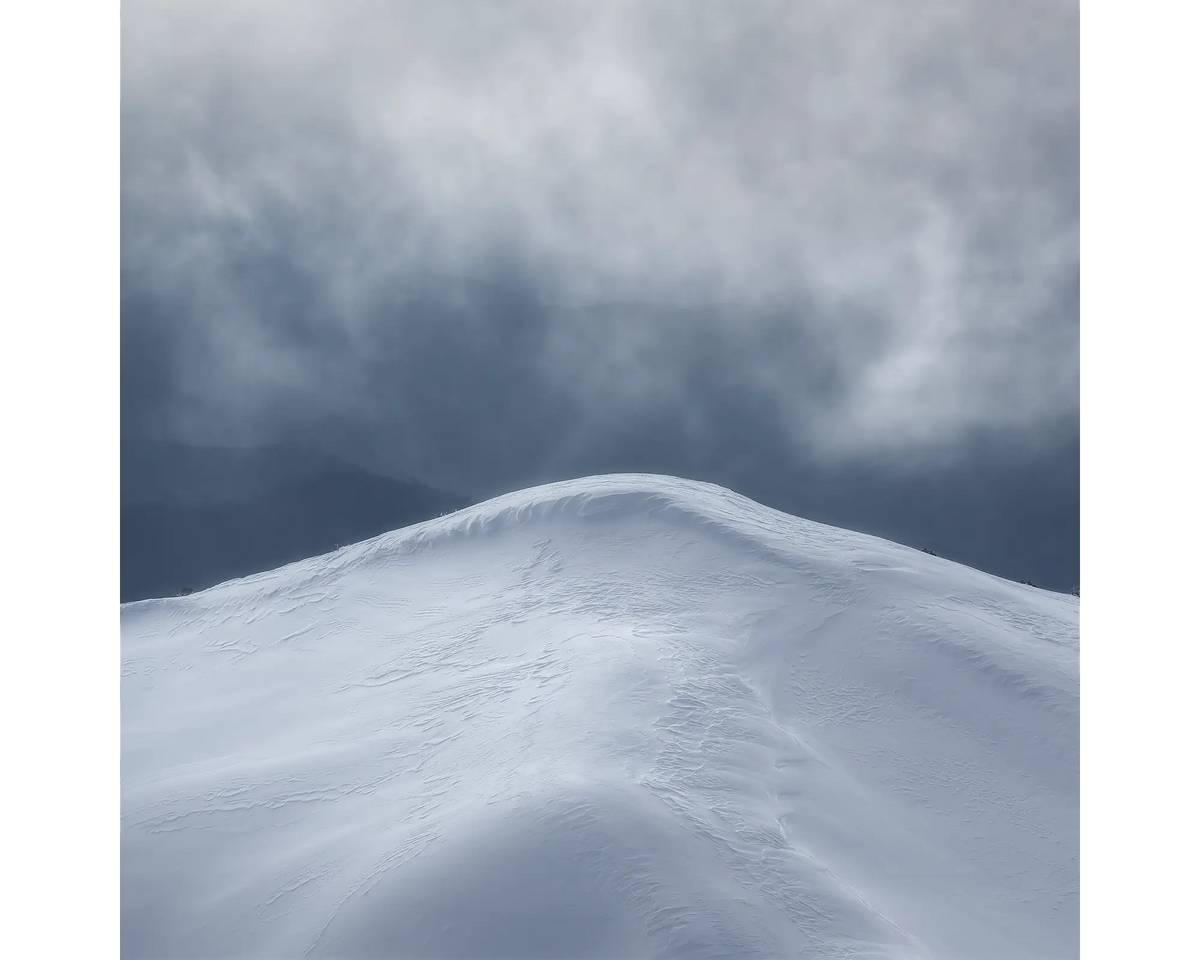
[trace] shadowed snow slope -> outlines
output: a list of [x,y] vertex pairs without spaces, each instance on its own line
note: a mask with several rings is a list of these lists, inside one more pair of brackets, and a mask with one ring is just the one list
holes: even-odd
[[1044,958],[1078,956],[1078,600],[1009,582],[887,542],[790,517],[710,485],[653,476],[607,476],[525,490],[313,559],[185,597],[122,606],[122,936],[124,957],[283,958],[851,957]]

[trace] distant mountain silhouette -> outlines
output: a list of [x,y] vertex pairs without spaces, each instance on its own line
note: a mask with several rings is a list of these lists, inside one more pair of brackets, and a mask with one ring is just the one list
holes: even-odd
[[121,562],[121,602],[203,589],[225,580],[273,568],[466,506],[467,500],[416,483],[376,475],[354,465],[292,447],[248,449],[193,448],[177,444],[138,441],[122,447]]
[[288,483],[312,476],[325,470],[349,467],[344,461],[300,447],[277,444],[252,448],[200,447],[168,441],[138,439],[121,441],[121,498],[123,503],[151,503],[198,507],[244,500]]

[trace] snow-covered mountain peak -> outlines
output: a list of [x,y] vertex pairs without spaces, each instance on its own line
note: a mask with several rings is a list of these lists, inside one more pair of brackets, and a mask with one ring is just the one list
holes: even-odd
[[123,606],[123,954],[132,956],[591,957],[710,956],[1067,957],[1078,953],[1078,600],[998,579],[906,547],[787,516],[710,485],[647,475],[579,479],[522,491],[316,558],[185,597]]

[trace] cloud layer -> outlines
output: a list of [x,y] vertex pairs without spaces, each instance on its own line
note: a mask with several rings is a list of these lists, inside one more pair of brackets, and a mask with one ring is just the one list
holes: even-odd
[[947,455],[984,435],[1031,441],[1073,430],[1078,407],[1078,7],[1046,0],[878,2],[454,2],[131,0],[123,9],[123,416],[127,428],[263,439],[306,425],[402,449],[411,468],[478,485],[580,465],[608,443],[628,450],[646,442],[728,456],[755,455],[754,442],[829,460]]

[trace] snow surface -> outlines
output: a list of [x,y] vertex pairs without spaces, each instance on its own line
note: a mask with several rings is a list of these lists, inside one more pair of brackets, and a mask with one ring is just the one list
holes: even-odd
[[720,957],[1058,958],[1078,956],[1078,599],[1026,587],[891,543],[784,515],[715,486],[655,476],[605,476],[529,489],[335,552],[185,597],[122,606],[122,954],[127,957],[551,958]]

